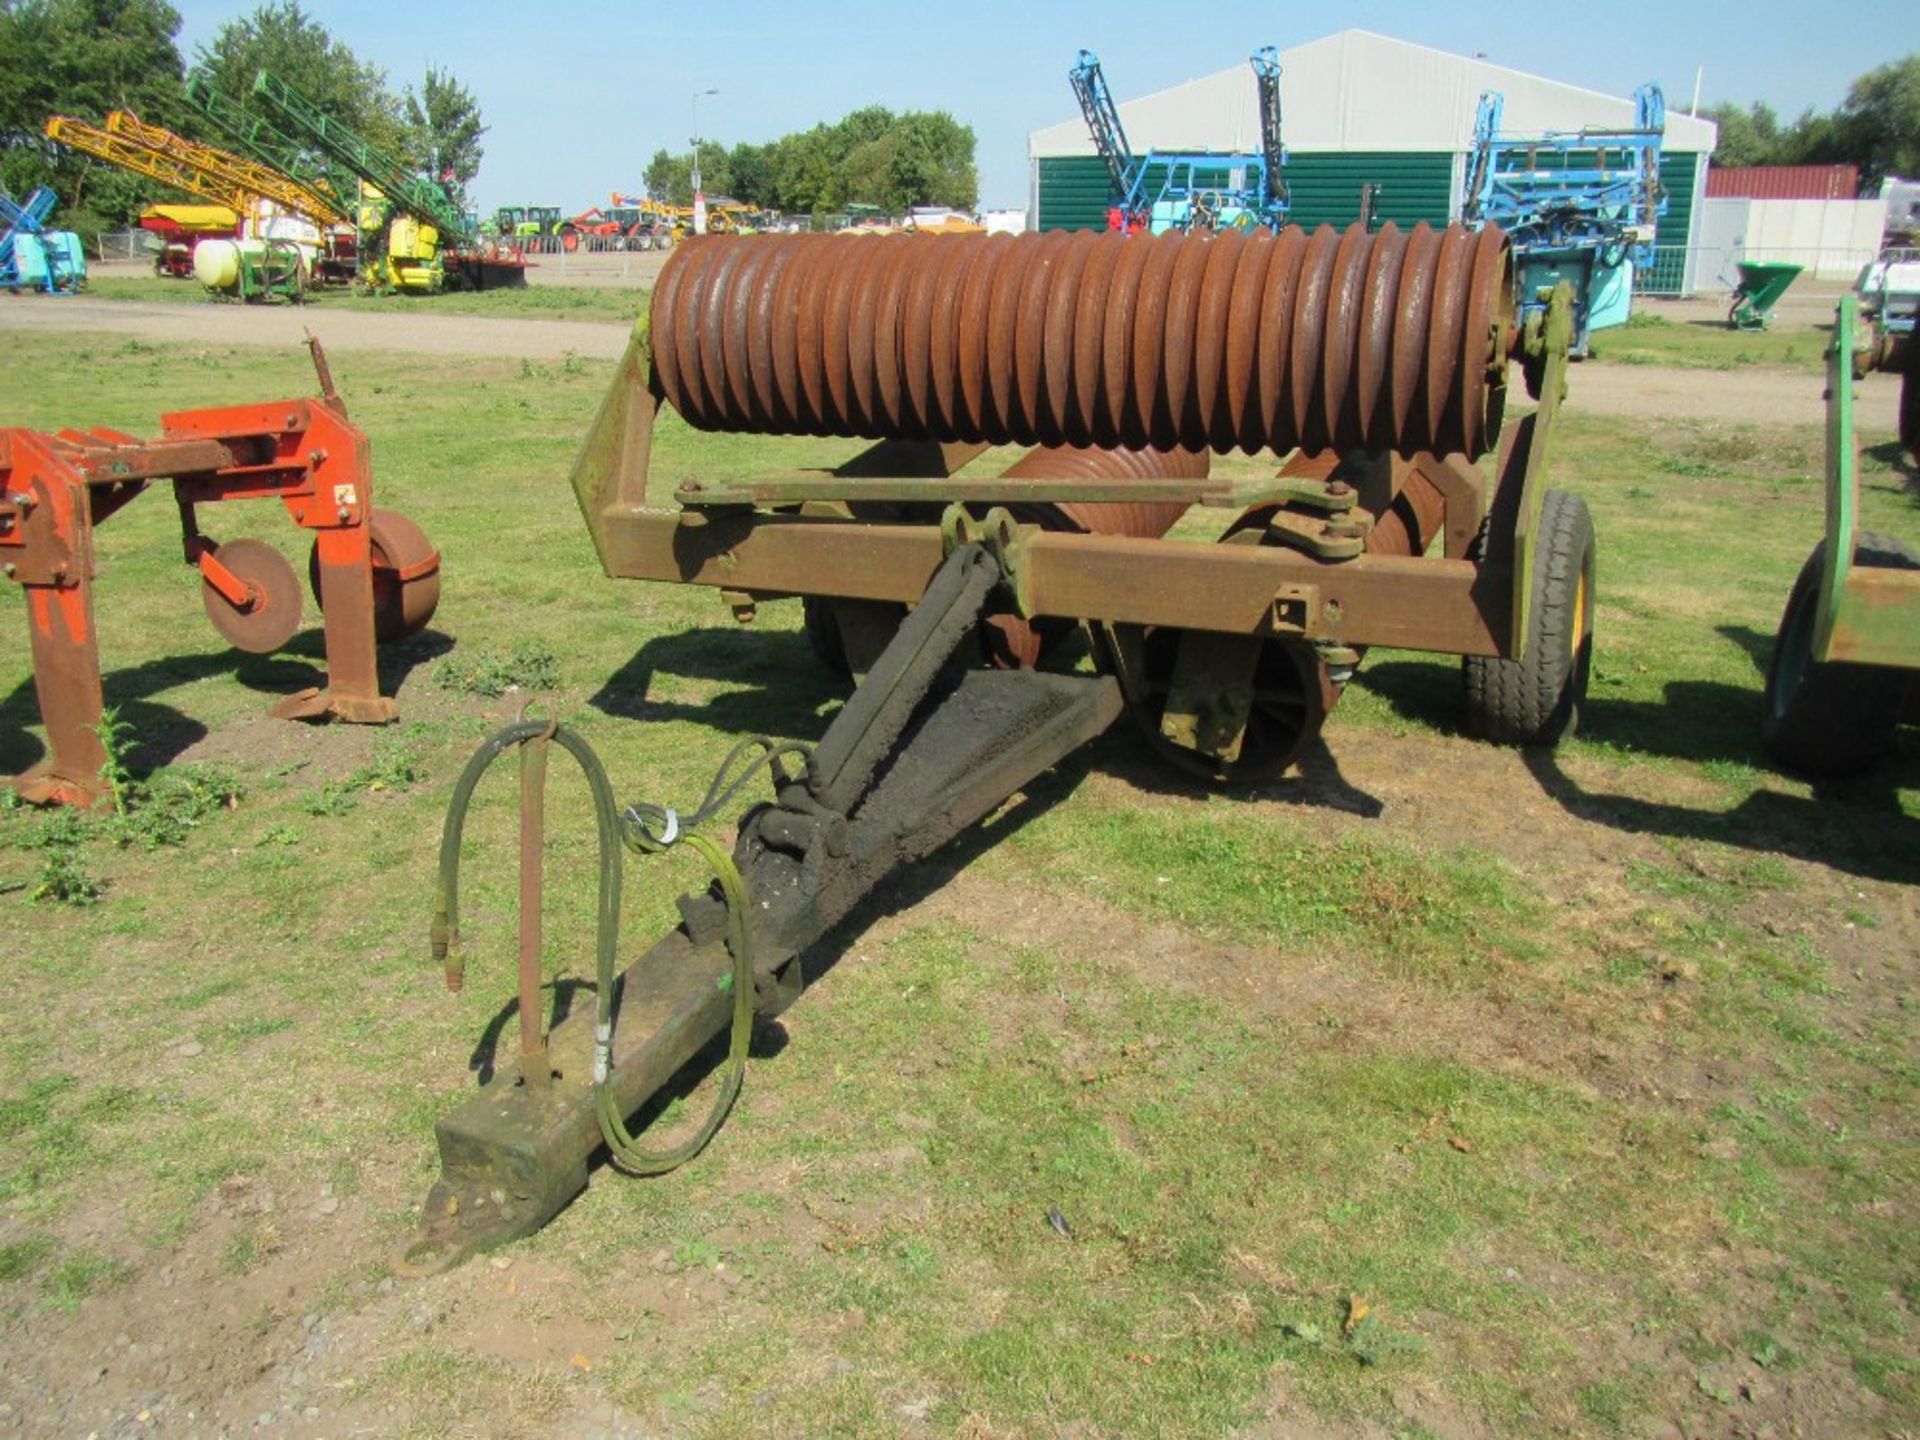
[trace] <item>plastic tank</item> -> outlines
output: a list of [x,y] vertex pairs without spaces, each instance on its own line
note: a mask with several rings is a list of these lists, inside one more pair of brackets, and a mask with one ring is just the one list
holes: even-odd
[[252,243],[225,239],[204,239],[193,248],[193,267],[195,278],[209,290],[230,291],[237,288],[240,280],[243,246]]
[[29,233],[16,233],[13,237],[13,253],[16,272],[16,282],[19,286],[40,289],[46,289],[48,262],[45,246],[40,235]]
[[83,245],[77,233],[63,231],[48,231],[41,236],[47,252],[47,259],[57,284],[65,288],[77,288],[86,280],[87,268]]

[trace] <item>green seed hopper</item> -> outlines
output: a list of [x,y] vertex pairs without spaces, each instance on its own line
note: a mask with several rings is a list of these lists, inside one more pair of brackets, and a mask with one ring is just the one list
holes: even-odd
[[1803,270],[1803,266],[1782,262],[1741,261],[1737,265],[1739,281],[1734,291],[1728,319],[1733,328],[1744,330],[1763,330],[1769,327],[1772,317],[1772,309]]

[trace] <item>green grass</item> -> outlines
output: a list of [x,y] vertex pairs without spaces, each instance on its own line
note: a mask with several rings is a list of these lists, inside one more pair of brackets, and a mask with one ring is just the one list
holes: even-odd
[[1777,322],[1774,328],[1762,331],[1733,330],[1721,320],[1673,318],[1641,309],[1623,326],[1599,331],[1592,337],[1590,361],[1610,364],[1675,366],[1684,368],[1734,370],[1754,366],[1772,366],[1816,371],[1822,369],[1831,326],[1803,329]]
[[[1456,736],[1456,663],[1376,651],[1328,726],[1334,760],[1387,797],[1378,819],[1301,800],[1300,781],[1214,797],[1158,770],[1120,729],[994,824],[998,839],[947,885],[849,931],[841,960],[791,1013],[713,1149],[672,1178],[634,1183],[604,1171],[551,1228],[444,1282],[376,1288],[435,1170],[432,1123],[470,1084],[472,1047],[511,989],[516,884],[512,777],[483,785],[467,829],[467,989],[446,995],[425,944],[442,807],[459,766],[529,693],[592,739],[626,799],[690,805],[738,734],[817,737],[838,696],[783,604],[740,629],[712,593],[605,581],[563,479],[612,367],[341,353],[335,376],[372,443],[378,500],[413,515],[444,552],[446,585],[433,630],[384,657],[405,721],[391,730],[281,725],[261,712],[321,672],[315,625],[277,657],[238,657],[206,626],[165,497],[147,496],[99,528],[98,624],[130,782],[146,788],[154,832],[0,806],[0,888],[19,997],[0,1056],[0,1346],[26,1353],[63,1326],[96,1328],[169,1269],[261,1295],[259,1356],[279,1356],[304,1310],[356,1321],[378,1346],[321,1374],[344,1393],[402,1407],[390,1432],[534,1433],[604,1399],[673,1434],[1223,1434],[1245,1427],[1598,1434],[1725,1428],[1746,1375],[1819,1376],[1835,1432],[1920,1426],[1909,1290],[1916,1269],[1913,1014],[1866,981],[1902,944],[1920,777],[1911,743],[1875,778],[1815,791],[1772,770],[1756,745],[1760,659],[1820,514],[1818,433],[1566,415],[1554,478],[1588,497],[1602,537],[1598,667],[1587,731],[1534,772]],[[0,411],[9,423],[156,431],[158,411],[307,392],[305,355],[53,335],[0,362]],[[594,864],[583,786],[569,766],[551,776],[545,974],[590,973]],[[655,453],[662,481],[774,463],[766,442],[694,435],[667,419]],[[41,755],[25,647],[0,652],[0,769]],[[628,947],[665,927],[689,872],[663,859],[629,872]],[[1865,514],[1876,527],[1913,532],[1914,496],[1869,434]],[[75,857],[104,887],[90,906],[28,898],[51,852]],[[306,557],[279,510],[229,504],[202,516],[219,539],[255,533]],[[578,1316],[593,1333],[506,1360],[479,1342],[486,1325],[568,1337]],[[823,464],[849,447],[804,441],[777,454]],[[308,1219],[323,1186],[342,1203],[323,1225]],[[237,1209],[228,1193],[274,1198],[272,1212]]]
[[471,654],[457,654],[440,661],[435,673],[437,683],[450,690],[476,696],[497,698],[510,689],[544,692],[553,689],[559,674],[559,656],[541,641],[522,640],[505,647],[483,649]]
[[[525,288],[474,292],[451,292],[432,296],[374,295],[331,286],[310,292],[306,303],[322,310],[368,311],[393,314],[421,313],[531,319],[632,323],[644,307],[651,291],[634,286],[532,285]],[[217,303],[195,282],[154,276],[96,275],[90,279],[86,293],[98,299],[193,305]]]
[[1436,857],[1358,835],[1329,841],[1220,805],[1197,815],[1181,810],[1092,805],[1046,815],[1009,842],[1023,864],[1040,873],[1098,877],[1100,889],[1126,908],[1171,920],[1198,934],[1299,945],[1334,942],[1378,949],[1404,971],[1460,975],[1488,956],[1529,951],[1523,929],[1538,916],[1500,863],[1471,851]]

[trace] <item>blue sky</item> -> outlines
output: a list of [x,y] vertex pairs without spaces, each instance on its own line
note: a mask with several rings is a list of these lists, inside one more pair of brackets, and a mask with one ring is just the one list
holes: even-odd
[[[1008,0],[903,5],[711,1],[664,6],[591,0],[539,3],[307,0],[307,8],[363,58],[385,67],[396,88],[415,81],[430,62],[452,70],[477,94],[490,130],[474,196],[484,209],[506,203],[558,204],[572,214],[618,188],[634,190],[655,148],[687,148],[692,91],[719,88],[700,102],[701,133],[728,143],[765,140],[867,104],[948,110],[976,129],[984,206],[1020,206],[1026,202],[1026,133],[1077,114],[1065,75],[1078,47],[1096,49],[1120,99],[1238,64],[1259,44],[1292,45],[1357,26],[1624,96],[1649,77],[1664,84],[1671,107],[1686,108],[1698,65],[1705,65],[1704,101],[1768,99],[1786,115],[1837,104],[1855,75],[1906,52],[1915,34],[1913,0],[1860,0],[1827,7],[1773,0],[1718,5],[1617,0],[1573,20],[1566,8],[1402,0],[1315,7],[1241,3],[1056,5]],[[253,0],[175,1],[183,16],[182,48],[189,60],[226,20],[254,9]]]

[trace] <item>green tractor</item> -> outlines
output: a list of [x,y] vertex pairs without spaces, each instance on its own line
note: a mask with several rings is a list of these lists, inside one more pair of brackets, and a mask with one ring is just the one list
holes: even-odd
[[497,210],[491,226],[502,240],[531,253],[550,253],[576,250],[580,243],[579,229],[563,218],[558,206],[503,206]]

